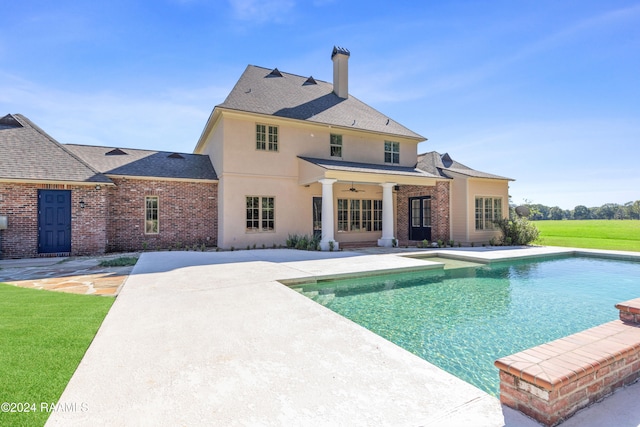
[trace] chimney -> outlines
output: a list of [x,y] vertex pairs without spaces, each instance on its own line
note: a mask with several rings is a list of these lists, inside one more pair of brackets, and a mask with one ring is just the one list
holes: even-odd
[[334,93],[339,97],[344,99],[348,98],[348,61],[350,54],[349,50],[339,47],[334,46],[331,57],[333,62],[333,83]]

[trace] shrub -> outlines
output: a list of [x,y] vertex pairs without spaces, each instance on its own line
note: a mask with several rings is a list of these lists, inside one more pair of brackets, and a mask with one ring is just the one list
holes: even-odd
[[533,224],[523,217],[517,217],[510,219],[504,219],[496,220],[495,223],[501,231],[501,237],[497,243],[503,245],[528,245],[537,239],[539,235],[539,231]]
[[286,248],[294,248],[300,250],[312,250],[310,251],[320,250],[320,236],[314,236],[293,234],[289,234],[289,236],[286,241]]
[[289,248],[295,248],[297,244],[301,237],[297,234],[289,234],[287,239],[286,240],[286,247]]

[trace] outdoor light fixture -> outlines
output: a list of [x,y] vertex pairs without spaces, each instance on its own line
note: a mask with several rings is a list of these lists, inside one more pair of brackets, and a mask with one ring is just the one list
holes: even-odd
[[101,187],[99,184],[95,186],[96,191],[97,190],[100,190],[101,188]]
[[85,203],[82,199],[79,203],[81,208],[84,209],[85,207]]

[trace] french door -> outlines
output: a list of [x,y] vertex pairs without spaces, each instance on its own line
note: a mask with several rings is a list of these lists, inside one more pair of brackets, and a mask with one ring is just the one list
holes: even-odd
[[427,240],[431,240],[431,196],[422,196],[409,198],[409,240],[418,241]]

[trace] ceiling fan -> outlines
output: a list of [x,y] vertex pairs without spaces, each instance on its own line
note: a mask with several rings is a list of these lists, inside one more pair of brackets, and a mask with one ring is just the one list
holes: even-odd
[[359,190],[354,187],[353,182],[352,183],[350,188],[346,190],[341,190],[344,192],[348,192],[346,191],[353,192],[363,192],[366,190]]

